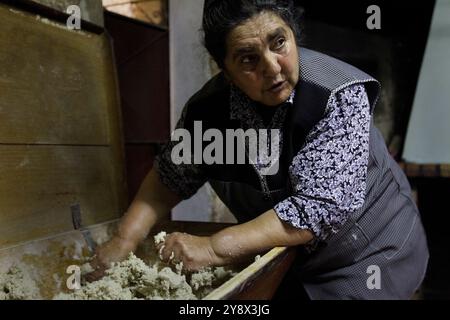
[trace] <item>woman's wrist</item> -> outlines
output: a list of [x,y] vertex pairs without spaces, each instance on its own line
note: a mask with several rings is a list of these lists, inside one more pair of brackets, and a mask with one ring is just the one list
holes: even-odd
[[119,243],[120,247],[123,251],[127,251],[132,252],[136,251],[138,244],[139,246],[139,241],[130,237],[128,237],[124,236],[119,233],[117,233],[114,237],[115,240]]
[[241,258],[242,254],[242,246],[238,243],[237,239],[233,236],[233,232],[232,228],[227,228],[215,234],[210,238],[211,246],[213,253],[215,257],[215,265],[227,265],[232,264],[236,262]]
[[133,202],[129,209],[122,218],[119,224],[117,233],[117,237],[121,239],[125,242],[131,243],[136,246],[141,242],[147,238],[150,228],[155,224],[156,220],[155,214],[152,209],[147,206],[140,203]]

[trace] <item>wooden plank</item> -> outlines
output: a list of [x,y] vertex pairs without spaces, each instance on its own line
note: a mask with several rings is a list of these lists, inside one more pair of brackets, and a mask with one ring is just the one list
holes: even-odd
[[421,164],[405,162],[401,162],[400,165],[403,170],[407,176],[412,178],[415,177],[419,178],[420,177],[432,177],[436,178],[441,177],[447,178],[450,177],[450,164]]
[[76,203],[81,204],[84,226],[99,223],[119,217],[125,209],[127,197],[126,190],[124,156],[120,110],[116,76],[110,43],[106,34],[69,31],[64,26],[0,4],[0,107],[0,247],[13,245],[22,242],[55,235],[72,229],[69,205]]
[[125,16],[148,23],[160,26],[167,27],[167,9],[168,5],[167,0],[103,0],[103,4],[105,8],[109,11]]
[[88,21],[97,25],[103,27],[103,9],[102,0],[47,0],[31,0],[38,3],[52,8],[61,12],[66,13],[67,8],[71,5],[77,5],[80,7],[82,19]]
[[296,253],[295,248],[291,247],[275,247],[258,260],[250,265],[220,287],[214,290],[203,299],[208,300],[231,299],[237,300],[242,299],[263,300],[272,298],[283,278],[286,273],[295,259]]
[[[282,281],[295,259],[296,255],[296,249],[291,247],[287,249],[287,253],[273,263],[268,263],[267,267],[259,274],[250,276],[243,287],[242,291],[228,298],[234,300],[271,300],[274,296]],[[266,260],[266,255],[260,258]]]
[[117,69],[119,80],[124,128],[124,135],[126,143],[147,143],[164,142],[168,140],[170,135],[169,52],[168,32],[164,30],[109,12],[105,12],[105,26],[113,40]]
[[108,109],[111,98],[109,94],[117,92],[110,78],[113,67],[110,47],[106,35],[97,35],[84,32],[70,31],[63,26],[35,16],[0,5],[0,90],[0,143],[21,144],[54,144],[105,145],[109,144],[109,118]]
[[117,218],[123,213],[119,208],[124,208],[123,190],[115,179],[114,168],[111,159],[111,147],[45,146],[0,146],[0,246],[6,246],[33,239],[46,237],[73,229],[71,220],[70,205],[76,203],[81,204],[83,225],[90,225]]

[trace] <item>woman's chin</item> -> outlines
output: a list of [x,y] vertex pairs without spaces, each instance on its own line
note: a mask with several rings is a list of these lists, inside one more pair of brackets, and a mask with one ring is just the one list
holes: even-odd
[[265,105],[270,106],[277,106],[287,101],[292,91],[292,90],[285,89],[285,90],[278,92],[274,93],[272,92],[268,92],[265,96],[263,101],[261,102]]

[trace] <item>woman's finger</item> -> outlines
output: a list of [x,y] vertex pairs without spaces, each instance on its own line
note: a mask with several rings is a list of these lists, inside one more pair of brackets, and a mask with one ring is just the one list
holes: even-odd
[[158,250],[158,255],[160,259],[160,260],[164,261],[164,253],[165,245],[162,245]]
[[84,278],[85,278],[87,282],[93,282],[98,280],[102,278],[105,274],[106,269],[104,268],[97,268],[97,269],[85,275]]

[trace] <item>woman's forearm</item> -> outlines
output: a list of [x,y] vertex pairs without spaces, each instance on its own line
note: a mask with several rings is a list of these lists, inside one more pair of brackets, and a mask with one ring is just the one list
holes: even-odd
[[311,231],[297,229],[281,221],[278,217],[274,210],[270,210],[254,219],[246,223],[227,228],[212,236],[211,240],[213,250],[220,258],[230,262],[234,262],[249,255],[260,253],[271,248],[279,246],[294,246],[309,243],[314,237]]
[[136,246],[140,242],[146,238],[152,226],[169,215],[171,210],[180,200],[179,198],[164,185],[162,184],[156,171],[152,169],[145,178],[136,196],[130,206],[127,212],[123,217],[120,222],[117,236],[132,243]]

